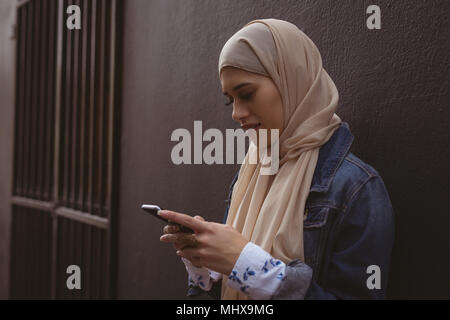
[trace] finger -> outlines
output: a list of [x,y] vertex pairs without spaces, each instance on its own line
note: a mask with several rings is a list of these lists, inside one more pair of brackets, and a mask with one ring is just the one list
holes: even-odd
[[185,214],[172,211],[168,210],[161,210],[157,213],[162,217],[180,224],[193,230],[196,232],[201,232],[206,231],[206,222]]
[[173,243],[173,246],[176,251],[181,250],[182,250],[189,247],[190,245],[191,244],[181,243]]
[[173,234],[166,234],[160,237],[160,241],[162,242],[171,243],[176,243],[180,245],[194,245],[196,241],[195,240],[192,236],[192,234],[184,233],[177,233]]
[[201,216],[198,215],[194,216],[194,219],[199,219],[197,220],[205,221],[205,219]]
[[163,229],[163,233],[166,234],[176,233],[180,231],[180,228],[178,226],[174,225],[166,225]]
[[196,259],[200,259],[199,251],[198,248],[196,248],[188,247],[177,251],[176,254],[187,259],[191,260]]
[[173,243],[176,247],[177,250],[183,249],[187,247],[193,247],[197,245],[198,245],[198,243],[191,233],[175,233],[171,234],[163,235],[160,239],[161,242]]

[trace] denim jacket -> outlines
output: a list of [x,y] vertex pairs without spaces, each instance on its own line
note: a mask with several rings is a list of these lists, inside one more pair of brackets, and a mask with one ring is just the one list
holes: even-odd
[[[286,279],[271,299],[385,299],[392,250],[394,241],[394,213],[389,196],[383,181],[378,172],[349,151],[354,138],[346,122],[342,122],[327,143],[320,148],[319,155],[305,207],[306,218],[303,225],[305,262],[295,259],[286,265]],[[194,296],[203,293],[202,289],[192,284],[188,276],[189,289],[187,296]],[[215,299],[220,299],[221,280],[207,293]],[[230,187],[223,223],[226,222],[232,190],[239,174],[236,174]]]

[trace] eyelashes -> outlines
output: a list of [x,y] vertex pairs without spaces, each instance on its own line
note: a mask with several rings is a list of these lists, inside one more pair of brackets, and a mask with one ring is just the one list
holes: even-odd
[[[250,100],[252,98],[253,94],[253,92],[248,94],[242,95],[241,94],[240,99],[246,101]],[[224,104],[227,106],[230,105],[234,102],[234,99],[230,97],[230,101]]]

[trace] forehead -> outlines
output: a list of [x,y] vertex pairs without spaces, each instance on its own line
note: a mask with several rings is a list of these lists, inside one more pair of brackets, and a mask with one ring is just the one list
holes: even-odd
[[220,79],[222,87],[226,90],[231,87],[235,85],[240,83],[237,82],[257,82],[261,80],[264,76],[244,70],[236,67],[227,66],[222,69],[220,75]]

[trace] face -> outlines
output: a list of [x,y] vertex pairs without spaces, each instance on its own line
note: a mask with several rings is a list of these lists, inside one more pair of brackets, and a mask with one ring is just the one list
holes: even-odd
[[229,101],[226,105],[232,105],[232,118],[241,125],[245,131],[253,127],[257,132],[258,142],[259,140],[259,129],[266,129],[268,145],[271,143],[271,129],[278,129],[281,136],[283,128],[283,114],[282,99],[277,87],[270,77],[246,71],[238,68],[228,66],[223,68],[220,75],[220,79],[223,92]]

